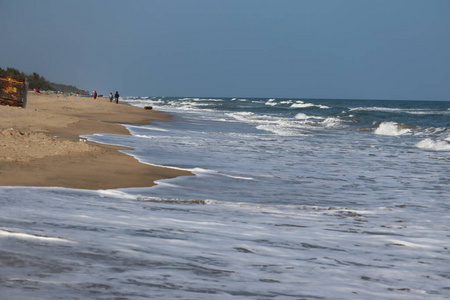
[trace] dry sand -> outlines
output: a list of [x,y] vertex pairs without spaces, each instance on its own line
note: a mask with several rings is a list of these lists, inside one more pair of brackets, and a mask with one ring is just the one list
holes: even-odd
[[128,135],[128,131],[122,124],[148,124],[153,120],[170,120],[170,116],[161,112],[134,107],[128,105],[111,103],[108,99],[102,97],[97,99],[62,95],[28,92],[27,109],[0,105],[0,186],[46,186],[85,189],[108,189],[134,187],[146,187],[154,185],[154,180],[193,175],[189,172],[153,166],[140,163],[133,157],[117,151],[126,148],[83,141],[79,136],[97,133],[119,134]]

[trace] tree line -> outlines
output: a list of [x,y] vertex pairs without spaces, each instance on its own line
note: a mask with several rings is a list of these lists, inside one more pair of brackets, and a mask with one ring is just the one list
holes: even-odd
[[9,67],[5,69],[0,68],[0,75],[4,75],[22,79],[27,79],[29,89],[34,89],[38,88],[41,90],[60,91],[64,93],[69,93],[67,92],[75,93],[79,93],[84,95],[88,94],[88,92],[77,88],[77,87],[69,85],[52,83],[53,82],[48,81],[45,77],[38,74],[34,71],[30,76],[24,73],[17,69]]

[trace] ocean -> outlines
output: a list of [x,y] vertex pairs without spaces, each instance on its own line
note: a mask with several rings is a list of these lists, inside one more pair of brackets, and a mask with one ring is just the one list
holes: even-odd
[[173,115],[172,122],[155,122],[150,125],[125,125],[133,135],[125,136],[101,134],[86,136],[89,140],[135,148],[126,152],[144,163],[189,170],[197,175],[159,181],[155,187],[92,191],[60,188],[0,187],[0,299],[450,299],[450,103],[443,101],[394,101],[306,99],[146,97],[127,97],[121,100],[138,107],[150,106]]

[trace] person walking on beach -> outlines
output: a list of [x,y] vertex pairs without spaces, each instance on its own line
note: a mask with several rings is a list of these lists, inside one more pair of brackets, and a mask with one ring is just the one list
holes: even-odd
[[97,93],[95,90],[93,95],[94,99],[94,101],[97,97]]
[[112,92],[110,92],[109,97],[110,102],[112,102],[113,98],[113,96]]
[[119,100],[119,95],[118,91],[116,91],[115,96],[115,103],[118,104]]

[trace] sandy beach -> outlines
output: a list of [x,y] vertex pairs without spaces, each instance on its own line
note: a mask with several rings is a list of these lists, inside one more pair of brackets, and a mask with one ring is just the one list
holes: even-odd
[[0,106],[0,186],[45,186],[84,189],[108,189],[134,187],[145,187],[154,185],[155,180],[192,175],[188,172],[143,164],[133,157],[118,151],[126,148],[89,142],[79,136],[97,133],[129,135],[128,131],[122,124],[148,124],[153,120],[170,120],[170,116],[161,112],[120,104],[111,103],[108,99],[101,97],[96,99],[83,97],[67,96],[61,94],[29,92],[27,108]]

